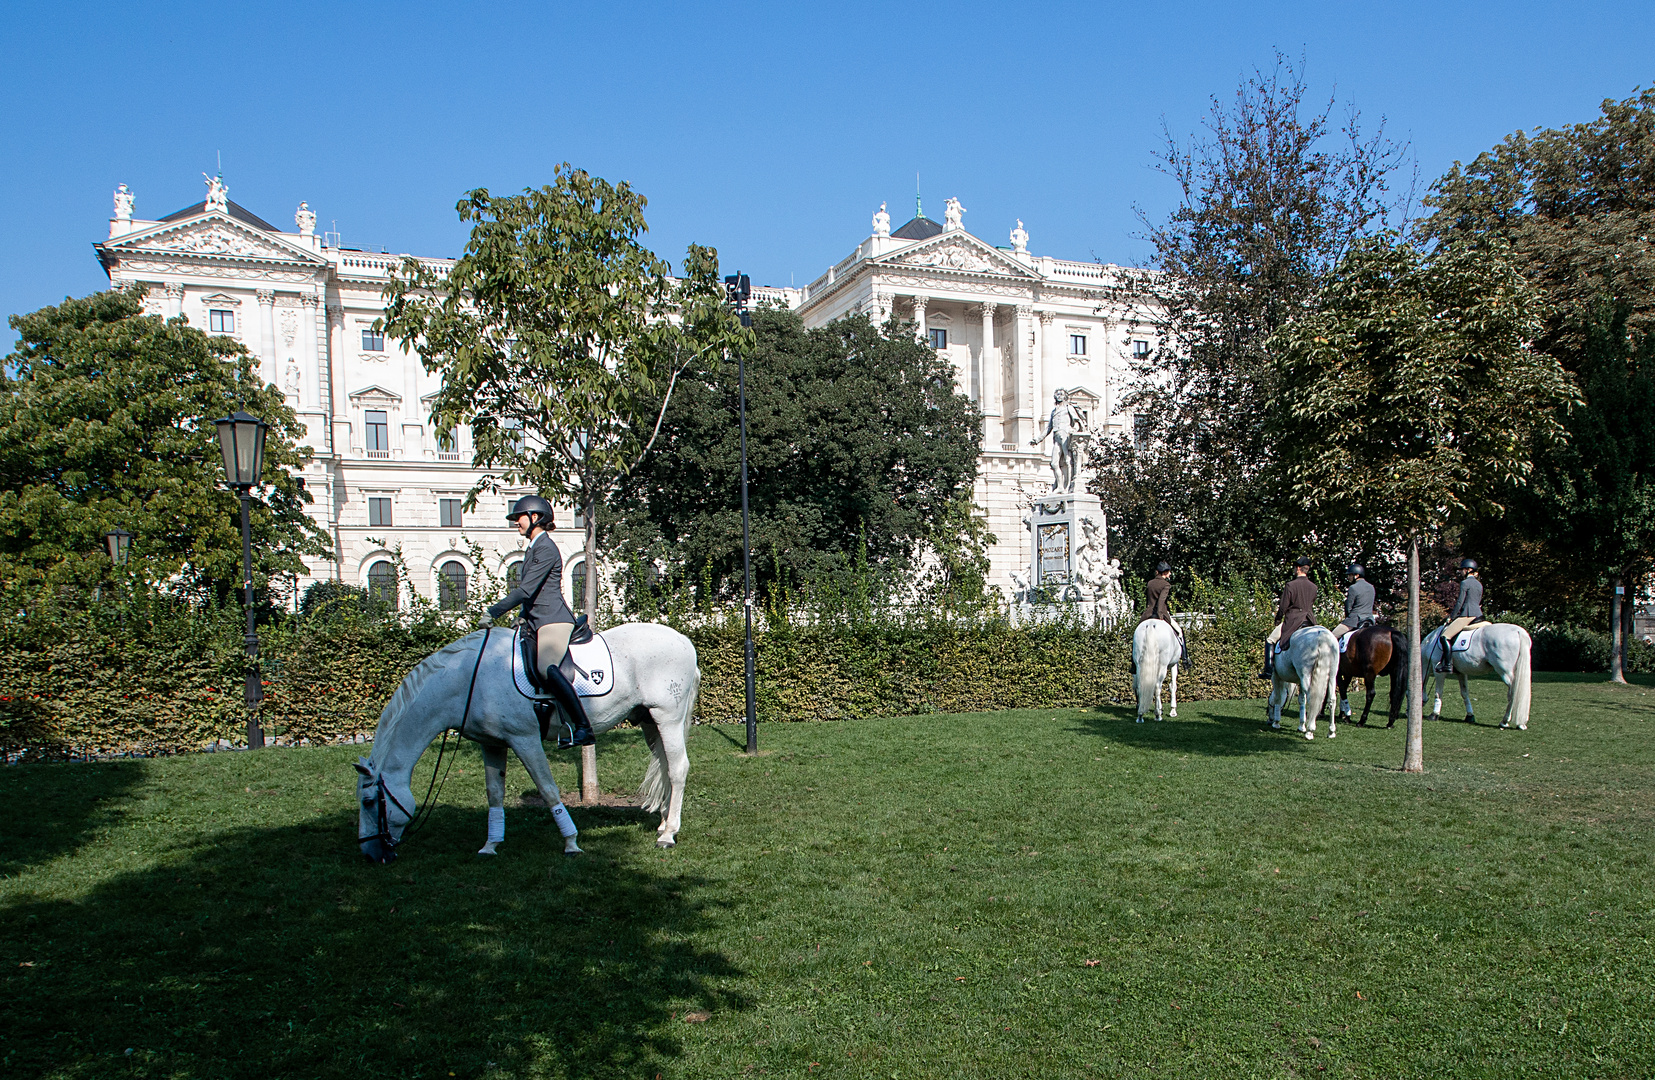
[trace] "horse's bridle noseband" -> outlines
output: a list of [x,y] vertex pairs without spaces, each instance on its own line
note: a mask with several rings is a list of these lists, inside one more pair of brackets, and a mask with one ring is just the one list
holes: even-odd
[[381,863],[389,863],[397,857],[396,848],[401,841],[390,830],[388,822],[388,802],[395,805],[411,822],[414,817],[386,787],[383,777],[359,763],[355,766],[362,775],[371,777],[375,782],[376,833],[358,836],[359,845],[372,841],[378,844],[376,852],[364,852],[370,860]]

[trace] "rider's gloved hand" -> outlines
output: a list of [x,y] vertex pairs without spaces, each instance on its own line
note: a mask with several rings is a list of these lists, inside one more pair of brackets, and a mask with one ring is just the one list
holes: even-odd
[[475,629],[482,630],[493,628],[495,620],[491,615],[486,613],[478,617]]

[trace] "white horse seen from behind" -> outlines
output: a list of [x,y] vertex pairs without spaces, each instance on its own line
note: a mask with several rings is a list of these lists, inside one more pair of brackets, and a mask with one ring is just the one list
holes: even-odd
[[1162,686],[1170,670],[1171,690],[1170,717],[1177,718],[1177,679],[1181,650],[1177,635],[1170,624],[1158,618],[1141,621],[1133,635],[1132,656],[1136,672],[1137,722],[1142,723],[1152,711],[1157,722],[1162,719]]
[[[1451,663],[1459,682],[1468,722],[1475,722],[1473,705],[1469,695],[1468,675],[1497,675],[1508,687],[1508,701],[1501,727],[1513,726],[1525,731],[1529,721],[1531,698],[1531,637],[1525,629],[1514,624],[1492,623],[1463,631],[1455,641],[1465,647],[1451,652]],[[1442,633],[1439,627],[1426,637],[1422,645],[1422,655],[1426,662],[1431,662],[1441,655]],[[1434,681],[1432,720],[1440,716],[1445,673],[1437,670]]]
[[1275,657],[1272,691],[1266,708],[1273,728],[1279,730],[1282,710],[1291,693],[1296,689],[1300,696],[1300,731],[1308,741],[1314,739],[1317,715],[1325,706],[1328,716],[1328,739],[1336,738],[1338,645],[1331,631],[1321,626],[1306,626],[1293,633],[1287,648]]

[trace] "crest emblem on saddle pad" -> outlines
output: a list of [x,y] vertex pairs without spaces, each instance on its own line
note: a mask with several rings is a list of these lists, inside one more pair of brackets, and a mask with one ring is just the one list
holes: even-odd
[[[612,689],[613,683],[608,677],[608,670],[614,666],[611,651],[602,634],[594,634],[590,641],[569,645],[569,657],[576,669],[575,675],[570,681],[578,696],[584,698],[605,696]],[[524,668],[518,632],[514,637],[511,650],[513,681],[518,691],[525,697],[534,698],[539,696],[529,679],[528,673]]]

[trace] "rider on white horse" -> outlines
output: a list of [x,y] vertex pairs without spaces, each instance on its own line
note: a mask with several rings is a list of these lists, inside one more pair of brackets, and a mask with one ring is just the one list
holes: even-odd
[[1314,623],[1314,607],[1317,597],[1317,587],[1307,576],[1311,561],[1307,556],[1301,556],[1294,562],[1295,576],[1284,588],[1279,599],[1275,627],[1266,639],[1265,664],[1258,677],[1264,679],[1272,679],[1275,671],[1275,653],[1278,640],[1285,646],[1298,629]]
[[563,559],[549,531],[554,520],[552,505],[540,495],[527,495],[515,501],[506,517],[529,542],[518,583],[504,598],[488,608],[484,627],[521,605],[524,621],[535,636],[536,673],[569,713],[571,737],[559,740],[559,749],[594,744],[594,736],[582,702],[559,669],[566,655],[575,621],[561,591]]
[[1479,576],[1479,567],[1474,559],[1466,558],[1459,563],[1461,579],[1455,604],[1449,615],[1449,621],[1444,625],[1441,636],[1442,646],[1436,664],[1436,671],[1445,673],[1453,671],[1451,655],[1454,638],[1475,623],[1484,621],[1482,606],[1483,588]]
[[1350,584],[1345,597],[1344,614],[1340,623],[1332,631],[1336,639],[1342,639],[1345,634],[1376,621],[1374,610],[1375,587],[1365,579],[1365,568],[1356,562],[1346,567]]
[[[1180,651],[1179,664],[1188,669],[1188,652],[1183,630],[1170,615],[1170,599],[1171,591],[1170,576],[1173,569],[1164,559],[1155,566],[1155,576],[1145,583],[1146,607],[1140,619],[1140,623],[1154,619],[1162,620],[1171,626],[1178,640]],[[1136,673],[1136,661],[1132,662],[1130,672]]]

